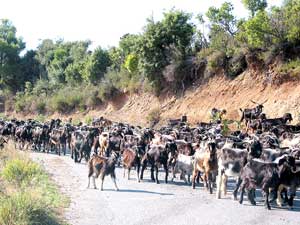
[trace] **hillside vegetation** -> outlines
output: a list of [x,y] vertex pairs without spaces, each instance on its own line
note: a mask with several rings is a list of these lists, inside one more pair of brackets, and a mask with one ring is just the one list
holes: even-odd
[[[67,42],[63,40],[54,41],[49,39],[43,40],[36,50],[27,51],[23,57],[19,54],[25,47],[25,43],[16,34],[16,29],[9,20],[3,19],[0,25],[0,79],[1,95],[5,100],[5,111],[33,115],[50,115],[76,113],[94,115],[93,111],[104,113],[119,110],[137,96],[146,101],[143,110],[148,115],[156,111],[156,117],[176,116],[181,113],[194,114],[200,118],[206,118],[201,113],[189,109],[208,108],[215,106],[236,106],[235,110],[247,104],[250,98],[263,99],[274,95],[273,89],[285,89],[284,84],[289,83],[290,87],[297,86],[300,76],[300,0],[285,0],[281,7],[267,7],[267,0],[242,0],[249,13],[248,18],[237,18],[233,13],[233,3],[224,2],[219,8],[211,7],[205,14],[196,16],[182,10],[173,9],[165,13],[159,22],[150,17],[146,22],[143,32],[139,34],[126,34],[120,38],[118,46],[105,49],[100,46],[93,51],[89,51],[90,41]],[[185,105],[188,99],[201,94],[204,101],[191,103],[189,107]],[[255,85],[266,91],[259,92],[255,89],[248,93],[242,90],[243,86]],[[230,102],[231,95],[235,96],[239,93],[245,101]],[[209,26],[209,31],[205,34],[199,27]],[[196,17],[198,25],[191,22]],[[178,103],[177,108],[171,108]],[[217,82],[218,86],[212,87]],[[137,111],[138,105],[133,111]],[[169,106],[163,104],[168,102]],[[132,104],[140,101],[136,100]]]

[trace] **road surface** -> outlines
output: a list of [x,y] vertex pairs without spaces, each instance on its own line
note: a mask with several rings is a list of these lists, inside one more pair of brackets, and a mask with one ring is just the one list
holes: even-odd
[[[293,210],[272,207],[272,211],[267,211],[263,206],[262,198],[257,197],[258,206],[251,206],[245,198],[243,206],[237,202],[232,200],[230,194],[226,197],[220,200],[215,199],[215,194],[211,195],[202,185],[193,190],[190,186],[184,184],[183,181],[177,180],[168,184],[163,183],[164,172],[160,173],[161,184],[150,182],[150,175],[148,169],[144,176],[145,180],[140,183],[136,182],[136,175],[135,171],[131,171],[131,180],[123,177],[123,169],[119,168],[116,169],[117,177],[117,181],[120,191],[116,192],[110,177],[106,177],[104,184],[104,192],[97,189],[87,189],[87,167],[85,163],[80,164],[76,164],[71,160],[69,156],[59,156],[51,154],[39,153],[31,153],[33,159],[43,165],[61,189],[61,191],[71,198],[71,202],[70,207],[65,210],[65,216],[67,221],[73,225],[144,225],[152,224],[169,225],[217,224],[228,225],[236,225],[240,224],[245,225],[251,224],[276,225],[300,224],[300,213],[299,192],[296,201],[296,206]],[[98,187],[100,187],[100,181],[96,180]]]

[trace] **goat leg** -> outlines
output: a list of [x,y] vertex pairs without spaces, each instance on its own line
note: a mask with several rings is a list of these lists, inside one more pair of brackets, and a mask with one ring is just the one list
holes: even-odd
[[240,198],[239,203],[242,204],[243,202],[243,198],[245,191],[246,184],[243,182],[241,189]]
[[101,175],[101,191],[103,191],[103,187],[105,175],[103,175],[105,174]]
[[157,184],[159,184],[160,183],[158,179],[158,167],[159,166],[155,165],[155,179]]
[[216,197],[218,199],[222,198],[221,197],[221,190],[222,180],[222,176],[223,176],[225,175],[221,172],[223,171],[219,171],[216,179],[217,184]]
[[[166,164],[164,164],[165,174],[165,183],[168,183],[168,171],[169,173],[168,169],[168,165]],[[157,172],[158,174],[158,169]]]
[[238,190],[242,182],[242,180],[239,176],[236,184],[236,186],[233,192],[233,196],[234,200],[238,200],[237,199]]
[[128,180],[130,180],[130,170],[131,170],[129,166],[128,171]]
[[140,176],[139,178],[140,170],[140,163],[138,163],[136,167],[137,173],[137,179],[139,183],[140,181]]
[[[93,178],[94,189],[97,189],[96,184],[96,177],[94,175]],[[102,183],[103,185],[103,182]]]
[[90,177],[88,177],[88,182],[87,189],[90,188]]
[[254,196],[255,190],[256,189],[252,189],[247,191],[249,192],[247,194],[249,195],[247,195],[249,202],[250,200],[251,205],[256,205],[256,203],[254,199],[255,195]]
[[112,173],[111,176],[111,178],[115,186],[115,190],[118,191],[119,191],[119,189],[116,183],[116,178],[115,173]]

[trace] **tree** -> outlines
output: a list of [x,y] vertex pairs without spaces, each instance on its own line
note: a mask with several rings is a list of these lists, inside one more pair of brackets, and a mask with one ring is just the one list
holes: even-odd
[[13,91],[17,91],[17,89],[24,85],[24,81],[21,76],[20,59],[19,55],[21,51],[25,48],[25,44],[21,38],[16,37],[16,29],[10,21],[3,18],[0,22],[0,86],[3,88],[7,88]]
[[210,47],[213,49],[224,52],[229,56],[233,55],[233,50],[236,44],[234,39],[237,31],[237,21],[233,13],[233,9],[234,9],[232,4],[228,2],[224,2],[220,8],[212,7],[209,8],[206,14],[210,22],[210,33],[209,31]]
[[61,45],[55,49],[54,52],[54,57],[52,61],[50,63],[48,71],[48,76],[51,82],[55,84],[59,84],[66,83],[65,72],[65,70],[70,63],[71,63],[71,58],[69,57],[69,53],[67,48],[63,45]]
[[48,72],[50,65],[50,64],[54,57],[54,51],[56,47],[56,45],[53,41],[49,39],[44,39],[41,44],[37,47],[37,51],[36,58],[40,64],[40,79],[48,79]]
[[148,79],[158,91],[161,87],[163,81],[164,81],[162,73],[165,67],[172,62],[172,50],[176,49],[181,53],[183,60],[191,51],[191,44],[195,30],[195,26],[190,21],[192,15],[178,10],[172,10],[164,14],[164,18],[160,21],[156,22],[151,18],[147,20],[147,24],[144,29],[145,30],[138,44],[139,46],[137,53],[139,58],[139,66],[141,71],[146,75]]
[[99,81],[103,77],[106,72],[108,67],[111,65],[111,61],[109,57],[108,51],[103,49],[99,46],[87,60],[84,71],[83,75],[83,79],[89,82],[94,84]]
[[287,32],[286,36],[289,41],[295,44],[300,44],[300,0],[287,0],[284,5],[283,8],[285,16],[284,18],[285,20],[285,24],[287,31]]
[[212,25],[217,26],[232,36],[235,34],[236,30],[236,19],[233,14],[233,10],[234,8],[231,2],[224,2],[221,6],[220,8],[212,7],[209,8],[206,14],[206,15],[211,23]]
[[264,10],[267,6],[267,0],[242,0],[242,2],[247,9],[251,12],[251,16],[254,17],[255,13],[261,10]]
[[40,71],[41,65],[37,59],[36,57],[37,55],[36,51],[32,50],[30,50],[26,52],[26,53],[21,59],[21,64],[22,72],[23,76],[22,76],[25,81],[30,81],[33,85],[39,77],[40,79]]
[[132,53],[135,53],[137,49],[137,44],[140,37],[139,35],[131,34],[125,34],[120,38],[119,45],[120,50],[122,55],[123,61],[124,61],[127,56]]

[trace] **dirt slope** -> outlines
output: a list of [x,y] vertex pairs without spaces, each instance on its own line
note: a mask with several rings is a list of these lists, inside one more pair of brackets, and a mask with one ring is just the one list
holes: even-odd
[[162,124],[169,118],[178,118],[184,115],[188,115],[188,121],[193,124],[199,121],[209,121],[209,111],[214,107],[227,109],[227,118],[234,119],[240,119],[240,113],[239,108],[251,107],[256,106],[250,100],[261,102],[268,100],[265,104],[264,112],[270,117],[280,116],[287,112],[291,112],[296,119],[293,121],[298,121],[300,110],[300,82],[287,82],[279,86],[264,85],[263,78],[264,74],[254,72],[250,70],[248,70],[233,80],[230,80],[221,75],[211,78],[208,82],[191,88],[185,92],[184,96],[179,98],[169,95],[165,95],[158,98],[148,93],[140,94],[122,95],[115,99],[111,102],[94,110],[83,113],[75,113],[69,116],[56,114],[50,116],[54,118],[60,117],[65,118],[72,116],[74,120],[79,119],[83,121],[87,117],[96,117],[103,116],[116,121],[128,122],[133,124],[147,126],[147,116],[151,110],[159,108],[161,112],[161,120],[160,124]]
[[192,123],[209,120],[209,111],[214,107],[227,109],[227,118],[234,119],[240,118],[239,108],[251,107],[256,106],[250,100],[261,102],[268,100],[265,104],[264,111],[271,117],[280,116],[287,112],[291,112],[298,122],[300,110],[300,82],[288,82],[278,86],[264,85],[262,74],[257,74],[252,71],[246,71],[235,79],[230,80],[221,75],[210,79],[207,83],[189,89],[184,96],[177,98],[173,96],[164,96],[158,98],[150,94],[140,94],[124,95],[119,97],[112,102],[102,107],[84,114],[80,113],[75,113],[72,118],[83,118],[88,115],[93,117],[104,116],[116,121],[130,122],[134,124],[147,125],[146,117],[150,111],[156,108],[160,108],[161,112],[162,123],[169,118],[177,118],[184,114],[188,116],[188,121]]

